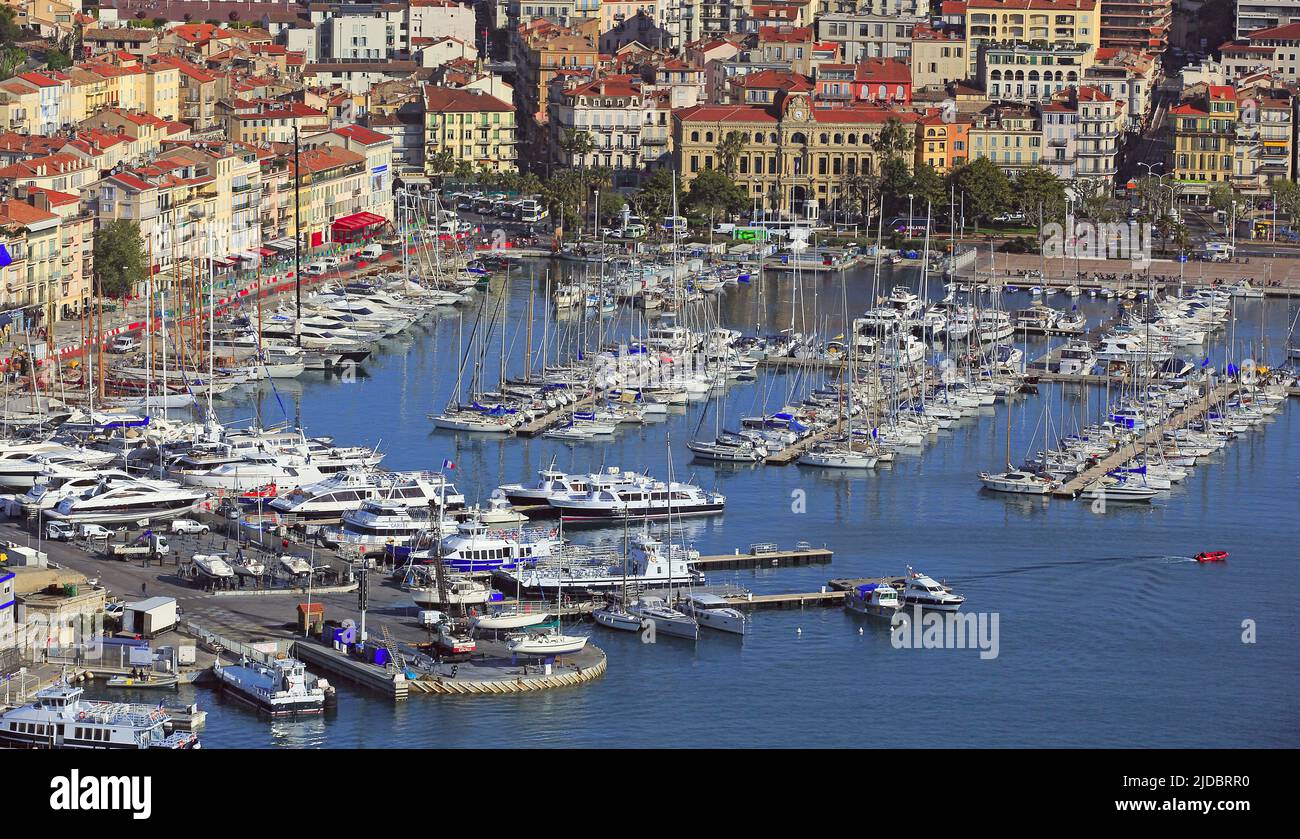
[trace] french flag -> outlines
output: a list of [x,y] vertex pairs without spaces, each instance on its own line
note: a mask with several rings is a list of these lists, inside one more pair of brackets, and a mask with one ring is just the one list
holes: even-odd
[[444,459],[442,466],[444,470],[454,470],[456,467],[454,462],[450,460]]

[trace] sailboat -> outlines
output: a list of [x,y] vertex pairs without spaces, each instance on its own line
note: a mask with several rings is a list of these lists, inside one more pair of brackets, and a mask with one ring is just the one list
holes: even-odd
[[[643,594],[627,605],[627,612],[643,621],[649,621],[653,632],[696,640],[699,638],[699,623],[692,617],[670,606],[667,600],[662,596],[650,594]],[[673,473],[673,462],[671,454],[671,434],[667,442],[669,455],[668,460],[669,483],[671,484]],[[670,538],[672,527],[672,501],[670,493],[667,519]],[[671,563],[669,564],[668,597],[672,597]]]
[[621,588],[621,596],[619,600],[610,599],[605,606],[593,611],[593,618],[597,623],[610,628],[625,631],[639,631],[642,622],[640,617],[629,612],[627,608],[627,557],[628,553],[627,522],[625,518],[625,526],[623,558],[623,580]]

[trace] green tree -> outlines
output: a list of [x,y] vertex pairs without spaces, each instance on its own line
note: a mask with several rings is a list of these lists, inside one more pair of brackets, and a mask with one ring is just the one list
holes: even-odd
[[1111,204],[1111,196],[1106,182],[1093,178],[1078,178],[1071,183],[1070,190],[1076,196],[1075,214],[1098,223],[1108,223],[1116,221],[1118,216]]
[[72,65],[72,61],[66,52],[58,48],[53,48],[48,50],[45,57],[47,66],[51,70],[64,70]]
[[603,226],[611,225],[621,218],[624,209],[627,205],[626,199],[617,192],[609,190],[600,192],[597,208]]
[[881,201],[882,212],[894,214],[908,210],[909,202],[908,195],[912,194],[913,176],[905,161],[900,156],[891,156],[883,163],[878,187]]
[[1034,166],[1020,171],[1015,178],[1014,185],[1013,205],[1025,214],[1034,227],[1040,227],[1049,221],[1063,219],[1066,205],[1066,191],[1064,182],[1041,166]]
[[886,158],[897,156],[906,156],[911,150],[914,144],[915,132],[913,128],[902,123],[899,119],[890,117],[873,143],[874,149],[881,155]]
[[437,152],[429,158],[426,165],[427,171],[434,175],[444,178],[455,170],[457,163],[456,156],[449,150],[445,149]]
[[716,154],[721,171],[729,177],[734,178],[737,172],[738,163],[740,156],[744,152],[746,144],[746,136],[738,131],[729,131],[721,139],[716,149]]
[[129,294],[138,282],[142,282],[147,276],[147,258],[139,227],[135,222],[119,219],[108,223],[95,231],[93,242],[94,274],[94,292],[101,297],[120,298]]
[[1286,179],[1274,179],[1270,184],[1270,192],[1278,213],[1288,215],[1293,221],[1300,216],[1300,186],[1294,180]]
[[1231,215],[1234,207],[1240,208],[1244,203],[1229,185],[1219,184],[1211,189],[1209,195],[1209,204],[1217,210]]
[[976,220],[978,226],[979,219],[988,220],[999,213],[1005,211],[1011,202],[1011,184],[1005,173],[986,158],[981,157],[954,171],[953,181],[958,191],[965,196],[965,213]]
[[690,184],[686,205],[688,211],[701,217],[728,217],[742,213],[749,204],[748,194],[733,181],[731,177],[721,170],[704,170],[697,174]]
[[[650,230],[659,230],[659,220],[670,213],[673,207],[674,181],[671,170],[667,168],[657,169],[644,180],[634,199],[634,204]],[[676,189],[678,208],[682,206],[681,185],[677,182]]]
[[917,217],[924,217],[927,202],[930,206],[933,218],[946,213],[948,206],[946,182],[930,164],[922,164],[916,168],[911,177],[910,190],[914,197],[914,204]]

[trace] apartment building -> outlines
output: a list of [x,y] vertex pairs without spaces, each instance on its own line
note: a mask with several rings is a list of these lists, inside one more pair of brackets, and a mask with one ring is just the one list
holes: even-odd
[[426,172],[431,175],[441,174],[431,164],[442,152],[450,152],[452,160],[495,171],[515,171],[517,166],[515,107],[479,90],[446,88],[426,85],[424,100]]

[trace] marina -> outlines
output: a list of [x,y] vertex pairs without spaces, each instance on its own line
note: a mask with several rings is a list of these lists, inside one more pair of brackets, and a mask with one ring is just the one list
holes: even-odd
[[[347,376],[320,370],[244,383],[210,398],[217,425],[246,427],[251,414],[262,431],[212,434],[213,423],[153,419],[142,447],[107,433],[103,449],[131,453],[118,487],[147,479],[203,488],[204,498],[174,517],[208,531],[168,533],[168,554],[135,521],[107,522],[108,539],[44,543],[49,556],[118,593],[173,597],[183,609],[182,638],[224,638],[216,673],[262,661],[299,661],[308,679],[324,677],[338,702],[282,717],[300,735],[341,746],[395,702],[441,720],[469,719],[438,697],[467,696],[622,696],[641,678],[679,680],[673,660],[692,655],[722,676],[743,667],[748,652],[817,646],[833,658],[854,654],[837,637],[870,640],[891,613],[926,595],[965,609],[1039,610],[1005,597],[1018,586],[1011,557],[1032,554],[1040,518],[1063,519],[1065,528],[1134,527],[1132,504],[1103,512],[1070,500],[1148,451],[1173,451],[1166,438],[1265,391],[1226,373],[1254,345],[1283,340],[1291,324],[1269,300],[1240,303],[1234,328],[1202,345],[1212,376],[1199,366],[1171,385],[1135,354],[1125,370],[1057,373],[1025,363],[1077,340],[1096,348],[1138,312],[1142,302],[1077,298],[1089,328],[1078,334],[1011,326],[1011,312],[1028,308],[1029,291],[966,298],[906,262],[876,269],[869,259],[841,271],[772,273],[712,291],[651,323],[636,306],[564,314],[547,299],[561,277],[592,276],[587,263],[521,262],[455,307],[438,307],[368,344],[369,352]],[[1002,449],[1041,449],[1046,436],[1080,434],[1114,414],[1132,417],[1138,430],[1053,491],[1064,505],[981,492],[974,474],[995,465]],[[219,744],[260,742],[247,720],[276,713],[208,680],[181,679],[168,693],[180,729],[196,699],[202,738]],[[660,579],[617,569],[628,543],[658,538],[673,570]],[[1199,502],[1184,482],[1143,506],[1193,532]],[[1227,491],[1259,470],[1239,463],[1230,445],[1187,478],[1201,487],[1230,475]],[[7,538],[21,541],[53,524],[41,501],[14,501]],[[1243,446],[1286,446],[1295,424],[1282,405]],[[1127,405],[1148,389],[1188,394],[1172,413]],[[959,548],[971,535],[1012,552],[971,564]],[[394,503],[404,475],[430,483],[405,514]],[[1235,546],[1226,562],[1203,563],[1169,543],[1167,557],[1231,571],[1250,556]],[[910,595],[909,565],[932,575],[937,591]],[[915,492],[945,509],[917,530]],[[789,331],[765,338],[744,329],[761,310],[766,321]],[[389,281],[366,296],[400,304],[402,287]],[[1046,572],[1052,588],[1073,586],[1069,564]],[[636,640],[648,615],[663,628],[652,646]],[[527,496],[550,473],[557,504]],[[633,374],[642,345],[652,352],[655,375]],[[895,308],[916,327],[859,327],[854,320],[891,324]],[[625,624],[611,629],[598,615],[612,604]],[[526,558],[515,545],[564,544]],[[805,678],[834,690],[827,675],[800,666]],[[726,499],[693,515],[694,499]],[[459,427],[439,427],[450,404]],[[548,701],[542,719],[565,719]],[[344,406],[382,405],[371,415]]]

